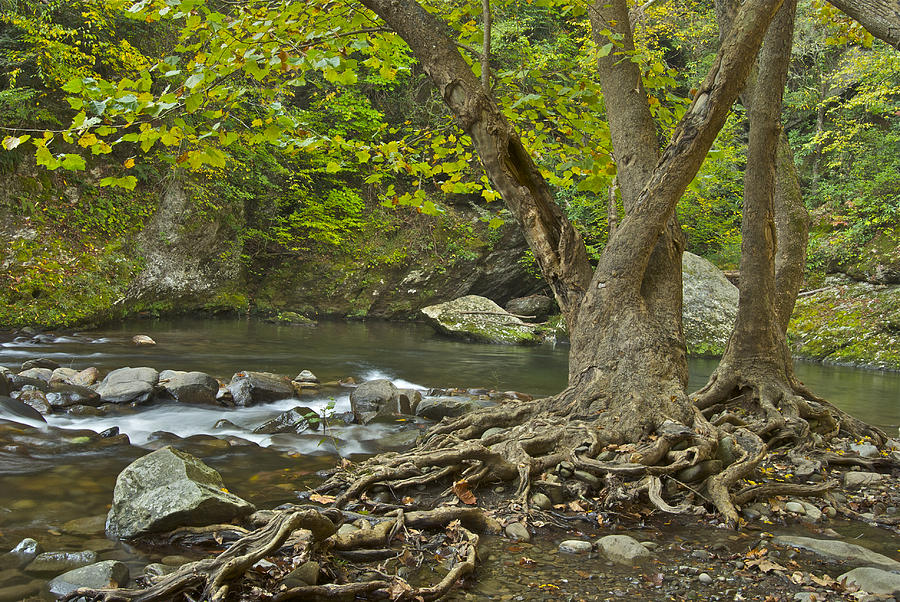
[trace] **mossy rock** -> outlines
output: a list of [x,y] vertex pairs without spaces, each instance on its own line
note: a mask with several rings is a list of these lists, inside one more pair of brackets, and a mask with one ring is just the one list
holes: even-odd
[[473,342],[514,345],[536,345],[543,341],[535,325],[528,324],[513,316],[489,299],[474,295],[468,295],[449,302],[426,307],[421,310],[423,316],[439,333],[450,337]]

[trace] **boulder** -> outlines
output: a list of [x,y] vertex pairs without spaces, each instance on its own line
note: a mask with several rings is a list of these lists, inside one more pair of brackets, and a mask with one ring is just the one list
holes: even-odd
[[469,398],[463,397],[428,397],[419,402],[416,408],[416,415],[430,420],[439,421],[445,417],[457,417],[480,407],[476,402]]
[[52,575],[91,564],[97,562],[97,554],[93,551],[88,550],[79,552],[68,552],[60,551],[39,553],[23,570],[30,573],[46,575]]
[[201,526],[225,522],[248,515],[254,511],[252,504],[226,491],[220,474],[194,457],[171,447],[165,447],[140,458],[125,468],[117,477],[112,506],[106,520],[106,533],[111,538],[128,539],[148,534],[168,531],[181,526]]
[[25,371],[34,368],[42,368],[54,370],[61,366],[56,361],[49,358],[33,358],[22,363],[21,370]]
[[57,383],[71,383],[70,379],[77,375],[78,371],[71,368],[61,367],[53,370],[49,381],[51,386]]
[[508,312],[521,316],[531,316],[530,320],[541,322],[552,313],[554,313],[555,307],[555,303],[550,297],[543,295],[531,295],[526,297],[521,297],[513,299],[506,303],[505,308]]
[[150,345],[156,345],[156,342],[150,337],[146,335],[136,335],[131,338],[132,343],[139,346]]
[[36,367],[22,370],[18,375],[25,378],[36,379],[49,383],[53,370],[48,368]]
[[160,373],[159,383],[172,398],[181,403],[216,405],[216,396],[219,390],[219,384],[217,380],[206,373],[195,371],[188,372],[180,371],[166,370]]
[[632,564],[641,559],[649,557],[650,554],[646,547],[632,537],[625,535],[608,535],[597,540],[596,544],[599,550],[611,561],[621,564]]
[[25,390],[21,391],[18,396],[18,400],[24,403],[43,415],[47,415],[52,413],[53,409],[48,400],[45,393],[42,391],[28,386]]
[[227,388],[231,394],[235,405],[242,407],[251,406],[255,404],[270,402],[294,397],[294,390],[287,378],[283,376],[265,372],[242,371],[234,374]]
[[111,371],[104,379],[97,388],[97,392],[100,394],[102,402],[106,403],[125,404],[130,403],[137,404],[145,402],[151,398],[154,388],[158,381],[159,375],[155,369],[147,367],[136,368],[126,367]]
[[894,571],[900,570],[900,563],[888,557],[872,551],[867,548],[837,540],[821,540],[799,536],[778,536],[772,539],[773,544],[807,550],[836,561],[858,566],[866,565]]
[[99,370],[95,367],[88,367],[71,377],[68,381],[72,384],[84,386],[90,386],[94,384],[99,380],[100,376]]
[[93,589],[122,587],[127,584],[130,576],[128,567],[124,563],[114,560],[107,560],[71,570],[56,577],[50,581],[48,585],[50,593],[58,597],[65,597],[79,588],[89,588]]
[[737,314],[738,290],[713,263],[686,251],[682,257],[683,279],[683,327],[688,354],[698,356],[719,355],[723,353]]
[[400,413],[409,413],[409,407],[402,408],[400,402],[400,391],[388,379],[374,379],[361,384],[352,391],[350,395],[351,410],[357,423],[366,424],[378,416],[388,416]]
[[[310,428],[314,430],[318,427],[318,412],[304,406],[298,406],[280,414],[274,418],[264,423],[253,430],[253,433],[258,434],[295,433],[300,433]],[[314,417],[317,419],[311,422],[310,417]]]
[[900,574],[871,567],[859,567],[840,575],[837,579],[838,583],[846,580],[847,585],[855,585],[861,590],[870,594],[885,595],[890,595],[900,592]]
[[541,343],[542,339],[536,331],[536,327],[526,323],[512,315],[489,299],[473,295],[468,295],[451,301],[423,308],[421,312],[425,319],[438,333],[455,338],[475,342],[520,345],[532,345]]

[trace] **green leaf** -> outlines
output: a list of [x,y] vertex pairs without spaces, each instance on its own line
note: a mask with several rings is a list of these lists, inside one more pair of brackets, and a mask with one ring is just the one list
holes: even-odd
[[65,154],[60,166],[68,170],[84,170],[86,166],[84,158],[76,154]]
[[605,57],[609,55],[615,45],[611,42],[601,47],[598,52],[598,57]]
[[185,82],[184,86],[189,89],[193,89],[198,85],[204,80],[204,75],[201,73],[195,73],[188,78]]
[[132,190],[136,187],[137,179],[135,176],[128,175],[130,176],[118,177],[108,177],[101,180],[99,184],[102,187],[110,186],[123,188],[128,190]]
[[341,165],[334,161],[330,161],[326,166],[326,173],[336,173],[341,170]]
[[61,89],[66,92],[76,94],[82,92],[84,86],[81,78],[76,77],[71,79],[64,84]]

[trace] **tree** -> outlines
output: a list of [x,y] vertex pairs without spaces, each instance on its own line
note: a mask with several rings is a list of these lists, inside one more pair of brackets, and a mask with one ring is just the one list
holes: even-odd
[[830,4],[834,6],[858,22],[874,36],[884,41],[896,49],[900,49],[900,3],[896,0],[829,0]]

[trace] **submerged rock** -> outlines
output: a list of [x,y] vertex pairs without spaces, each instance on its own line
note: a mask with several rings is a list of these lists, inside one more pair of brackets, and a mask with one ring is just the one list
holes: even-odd
[[107,403],[123,404],[132,403],[136,404],[145,402],[149,400],[158,381],[159,375],[155,369],[147,367],[132,368],[126,367],[111,371],[96,389],[100,395],[102,402]]
[[42,414],[36,409],[22,401],[3,396],[0,396],[0,416],[12,418],[12,419],[23,418],[44,422],[46,421]]
[[129,568],[121,562],[114,560],[107,560],[68,571],[51,580],[48,585],[50,593],[63,598],[81,587],[94,589],[105,588],[115,588],[123,586],[129,582]]
[[777,545],[798,548],[807,550],[828,558],[853,565],[868,565],[894,571],[900,570],[900,563],[888,557],[872,551],[862,546],[837,540],[820,540],[808,537],[794,536],[776,536],[771,542]]
[[476,342],[519,345],[532,345],[541,343],[542,339],[534,326],[526,323],[511,314],[489,299],[473,295],[468,295],[451,301],[422,308],[421,313],[437,332],[455,338]]
[[37,555],[32,562],[25,567],[25,571],[30,573],[51,575],[78,568],[97,562],[97,554],[93,551],[88,550],[79,552],[65,552],[61,551],[49,552],[45,552]]
[[242,407],[290,398],[294,397],[294,390],[287,378],[283,376],[265,372],[243,371],[234,374],[228,388],[236,405]]
[[646,547],[632,537],[625,535],[608,535],[597,540],[596,544],[601,552],[611,561],[621,564],[632,564],[636,561],[651,556]]
[[227,491],[220,475],[195,457],[170,447],[165,447],[136,460],[120,473],[115,484],[113,503],[106,522],[106,534],[112,538],[127,539],[154,533],[165,532],[180,526],[200,526],[224,522],[248,515],[254,511],[253,505]]

